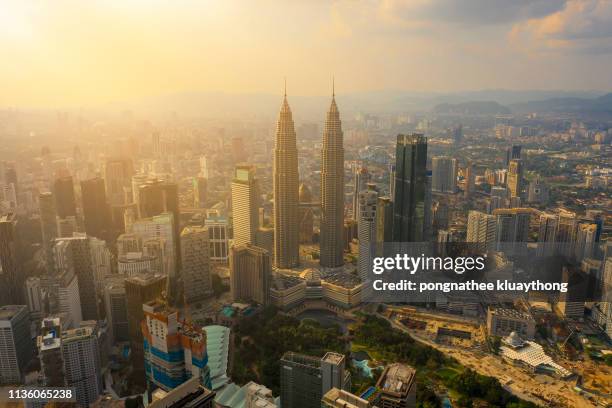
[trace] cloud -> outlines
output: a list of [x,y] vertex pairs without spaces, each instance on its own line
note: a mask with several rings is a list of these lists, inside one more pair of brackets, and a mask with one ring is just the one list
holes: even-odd
[[470,25],[489,25],[509,23],[531,19],[544,17],[563,9],[567,0],[383,0],[380,4],[381,10],[389,17],[406,21],[425,21]]
[[606,0],[570,0],[563,9],[554,13],[541,18],[534,18],[516,24],[512,29],[509,37],[516,45],[530,48],[543,50],[572,51],[582,53],[604,54],[612,52],[612,1]]

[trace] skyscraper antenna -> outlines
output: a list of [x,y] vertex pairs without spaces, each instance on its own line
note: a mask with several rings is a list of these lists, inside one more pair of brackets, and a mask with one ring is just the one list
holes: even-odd
[[286,77],[284,77],[284,94],[285,98],[287,96],[286,89],[287,87],[286,86],[287,80],[286,82]]
[[332,76],[332,97],[336,98],[335,97],[335,78],[336,77]]

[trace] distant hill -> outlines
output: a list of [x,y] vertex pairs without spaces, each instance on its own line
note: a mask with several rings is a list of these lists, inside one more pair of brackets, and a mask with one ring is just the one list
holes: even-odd
[[542,100],[524,102],[510,105],[512,111],[519,113],[522,112],[552,112],[575,113],[612,113],[612,92],[595,98],[565,97],[553,98]]
[[471,101],[469,102],[465,102],[450,104],[452,103],[444,103],[436,105],[433,109],[433,112],[437,114],[462,115],[487,115],[510,114],[512,113],[509,108],[494,101]]

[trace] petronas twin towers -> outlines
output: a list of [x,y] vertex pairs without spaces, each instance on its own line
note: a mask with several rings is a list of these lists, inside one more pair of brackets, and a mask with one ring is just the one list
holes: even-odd
[[[274,263],[277,268],[285,269],[299,266],[299,245],[298,190],[299,182],[296,137],[292,115],[285,93],[276,128],[273,173],[274,203]],[[320,263],[323,268],[335,268],[343,265],[344,192],[344,160],[343,137],[339,113],[333,93],[330,109],[327,113],[323,135],[321,187]]]

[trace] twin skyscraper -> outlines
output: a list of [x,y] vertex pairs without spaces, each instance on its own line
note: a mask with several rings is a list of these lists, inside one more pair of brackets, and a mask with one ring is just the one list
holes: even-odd
[[[278,119],[275,137],[273,172],[274,206],[274,263],[277,268],[286,269],[299,266],[299,219],[298,215],[299,191],[298,156],[294,123],[285,92]],[[344,191],[344,159],[343,134],[338,109],[333,91],[331,104],[326,116],[323,135],[321,185],[320,262],[322,268],[334,268],[343,266]]]

